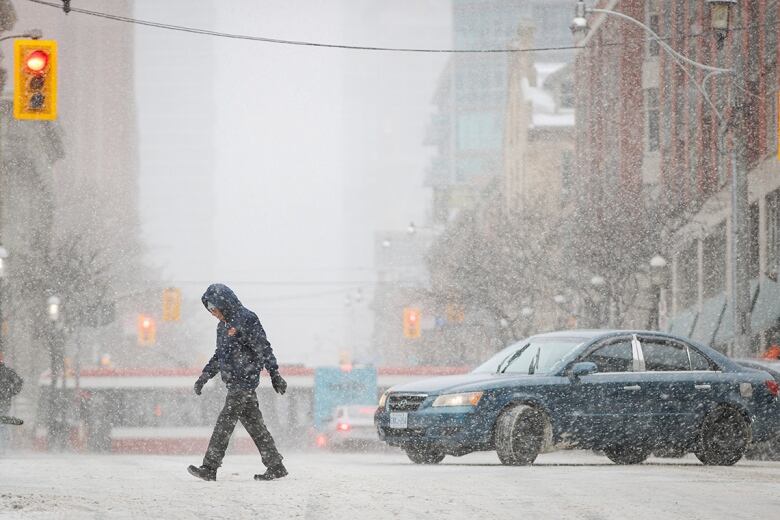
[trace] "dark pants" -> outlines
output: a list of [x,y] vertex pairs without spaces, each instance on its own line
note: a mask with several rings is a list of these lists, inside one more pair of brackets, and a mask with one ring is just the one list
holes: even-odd
[[259,450],[264,466],[270,467],[281,463],[283,458],[276,448],[273,438],[264,423],[255,391],[230,391],[226,398],[225,404],[218,418],[203,462],[204,466],[215,469],[221,466],[229,440],[239,419]]

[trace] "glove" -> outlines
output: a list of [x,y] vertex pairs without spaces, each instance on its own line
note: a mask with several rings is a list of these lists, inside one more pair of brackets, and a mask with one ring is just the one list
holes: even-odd
[[208,380],[200,376],[200,378],[198,378],[194,385],[194,391],[196,395],[201,395],[202,389],[205,384]]
[[272,385],[274,389],[278,394],[283,395],[286,391],[287,387],[287,383],[279,373],[280,372],[274,372],[271,376],[272,381]]

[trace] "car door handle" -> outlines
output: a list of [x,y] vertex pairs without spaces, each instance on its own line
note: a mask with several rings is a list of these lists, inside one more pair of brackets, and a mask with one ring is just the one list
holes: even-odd
[[709,384],[695,384],[694,387],[698,390],[709,390],[711,389],[711,385]]
[[638,385],[632,385],[630,386],[625,386],[624,385],[623,390],[630,391],[636,391],[641,390],[641,387]]

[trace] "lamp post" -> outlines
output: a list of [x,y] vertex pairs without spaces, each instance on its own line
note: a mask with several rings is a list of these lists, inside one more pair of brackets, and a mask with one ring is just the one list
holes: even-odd
[[[734,340],[731,355],[748,356],[751,333],[749,275],[746,255],[749,249],[747,212],[749,201],[747,177],[742,156],[745,123],[741,108],[743,104],[741,90],[733,87],[730,100],[733,122],[726,121],[721,110],[717,108],[705,90],[706,82],[715,75],[727,74],[737,78],[742,77],[741,68],[744,57],[740,51],[738,38],[734,38],[734,68],[719,68],[700,63],[685,56],[675,50],[650,28],[638,20],[622,13],[608,9],[588,8],[583,0],[577,0],[575,10],[575,17],[570,29],[576,34],[588,34],[587,15],[594,13],[617,17],[640,27],[649,34],[664,51],[671,56],[672,60],[686,75],[715,115],[722,130],[721,137],[730,132],[730,140],[722,139],[729,143],[728,155],[731,163],[731,204],[732,208],[731,245],[731,302],[734,324]],[[730,29],[734,7],[738,4],[737,0],[704,0],[710,8],[711,27],[715,32],[719,49],[722,48]],[[699,83],[686,65],[707,72]]]
[[648,319],[648,329],[653,330],[660,330],[663,325],[665,325],[661,310],[662,304],[665,300],[665,290],[667,269],[667,261],[661,255],[656,255],[649,261],[650,271],[650,281],[652,290],[653,300],[650,315]]
[[5,337],[6,331],[3,305],[5,293],[4,289],[5,267],[6,260],[8,257],[8,251],[2,246],[0,246],[0,360],[3,360],[5,353]]

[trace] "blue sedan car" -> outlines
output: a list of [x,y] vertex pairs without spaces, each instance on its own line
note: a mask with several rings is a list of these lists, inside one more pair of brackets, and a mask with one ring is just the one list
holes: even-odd
[[616,464],[642,463],[654,450],[693,452],[704,465],[731,465],[740,460],[750,442],[761,442],[778,434],[775,424],[780,412],[777,383],[768,373],[744,368],[713,349],[671,335],[646,331],[566,331],[536,335],[506,348],[469,374],[436,378],[392,387],[382,397],[374,419],[380,439],[391,445],[403,448],[413,462],[423,464],[439,463],[447,455],[459,456],[475,451],[495,450],[504,465],[531,465],[540,452],[566,448],[600,449]]

